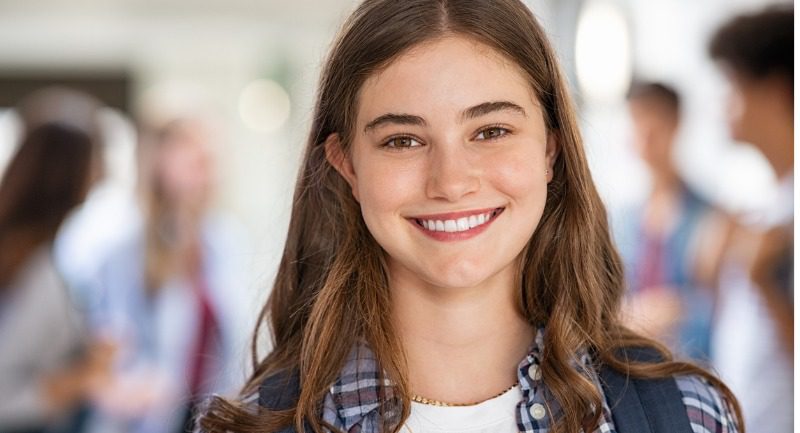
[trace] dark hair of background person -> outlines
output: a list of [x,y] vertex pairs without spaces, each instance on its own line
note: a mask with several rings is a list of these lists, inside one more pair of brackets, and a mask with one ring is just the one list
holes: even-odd
[[[365,0],[350,16],[332,47],[321,74],[312,125],[297,182],[287,240],[273,288],[262,311],[253,341],[253,373],[236,402],[215,396],[197,423],[204,432],[276,432],[292,424],[301,432],[306,421],[315,433],[324,429],[319,407],[354,344],[361,339],[369,345],[386,376],[378,378],[377,383],[392,382],[379,392],[382,414],[397,412],[400,416],[383,416],[383,431],[397,431],[410,414],[410,389],[402,345],[390,319],[391,300],[383,250],[369,232],[348,184],[327,161],[323,144],[329,135],[338,132],[344,153],[348,155],[354,134],[359,93],[365,80],[420,43],[451,35],[462,36],[489,46],[519,68],[541,105],[547,130],[555,136],[559,146],[541,222],[522,253],[517,279],[519,312],[534,326],[544,326],[546,354],[541,365],[543,379],[562,407],[564,416],[553,423],[552,433],[593,431],[599,420],[603,394],[570,364],[578,348],[587,347],[600,363],[640,378],[663,378],[681,374],[698,374],[717,387],[732,407],[740,426],[742,419],[737,400],[719,379],[694,364],[676,361],[664,346],[629,330],[620,322],[619,311],[625,288],[622,262],[610,236],[606,211],[591,178],[569,90],[547,36],[526,5],[518,0],[403,0]],[[297,404],[285,410],[257,408],[253,399],[265,378],[279,373],[299,374],[301,386]],[[663,362],[645,364],[626,359],[620,348],[645,346],[660,351]],[[262,323],[270,323],[274,349],[262,360],[256,349]]]
[[652,102],[665,108],[675,121],[680,117],[681,103],[680,97],[676,90],[670,86],[666,84],[658,82],[635,81],[631,86],[627,94],[627,101],[643,101]]
[[0,183],[0,291],[7,287],[32,253],[38,248],[53,241],[61,224],[71,210],[84,200],[88,192],[94,176],[98,175],[99,129],[96,116],[99,105],[90,97],[71,90],[53,88],[40,91],[27,98],[20,104],[18,111],[23,124],[22,138],[14,155],[7,166]]
[[762,79],[772,76],[781,77],[793,90],[794,70],[794,28],[793,5],[770,6],[762,11],[737,17],[723,25],[712,37],[709,47],[709,53],[713,59],[724,62],[737,72],[753,79]]

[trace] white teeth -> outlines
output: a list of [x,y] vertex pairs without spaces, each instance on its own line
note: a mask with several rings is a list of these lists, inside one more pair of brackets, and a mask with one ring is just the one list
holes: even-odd
[[446,232],[457,232],[466,231],[486,223],[491,219],[495,211],[474,215],[467,217],[463,217],[456,220],[418,220],[421,225],[426,229],[431,231]]

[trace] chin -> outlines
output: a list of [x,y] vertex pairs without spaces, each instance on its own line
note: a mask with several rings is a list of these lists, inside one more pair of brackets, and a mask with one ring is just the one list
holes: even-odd
[[486,279],[476,278],[442,278],[440,276],[434,280],[429,281],[433,286],[447,290],[464,290],[476,287],[482,283]]
[[437,287],[453,289],[466,289],[475,287],[480,285],[498,273],[490,270],[481,268],[465,263],[439,267],[427,270],[429,283]]

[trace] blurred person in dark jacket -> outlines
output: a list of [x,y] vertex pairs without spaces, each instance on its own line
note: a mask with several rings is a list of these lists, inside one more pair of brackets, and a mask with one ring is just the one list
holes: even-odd
[[76,416],[94,388],[102,382],[110,364],[111,348],[105,344],[88,341],[79,311],[53,262],[52,245],[58,229],[68,214],[84,200],[91,185],[100,175],[100,143],[97,119],[98,103],[86,95],[71,90],[51,88],[37,92],[22,103],[18,111],[23,123],[22,139],[0,182],[0,355],[0,432],[68,431],[75,426]]
[[720,213],[683,180],[673,160],[677,136],[680,126],[680,95],[671,87],[661,82],[636,82],[629,91],[628,105],[633,127],[633,143],[637,153],[649,171],[652,186],[644,202],[620,215],[622,219],[615,229],[620,250],[625,260],[629,292],[625,308],[629,325],[668,344],[678,353],[704,363],[708,361],[710,348],[711,316],[713,305],[713,295],[703,264],[707,254],[706,241],[716,233],[708,229],[720,218]]
[[714,364],[740,398],[749,432],[792,432],[793,418],[793,372],[792,368],[793,338],[793,104],[793,20],[793,5],[786,5],[736,17],[717,30],[710,43],[709,52],[723,72],[730,86],[727,110],[729,130],[733,139],[752,145],[764,156],[776,176],[779,186],[775,201],[757,215],[731,220],[725,245],[720,277],[720,301],[716,328]]

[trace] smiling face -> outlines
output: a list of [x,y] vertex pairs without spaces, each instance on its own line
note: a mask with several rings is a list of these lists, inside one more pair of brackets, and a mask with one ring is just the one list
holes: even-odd
[[337,155],[337,137],[332,135],[326,143],[329,159],[350,184],[368,229],[387,254],[390,280],[403,279],[436,287],[475,287],[501,275],[505,278],[514,271],[518,256],[532,235],[542,215],[556,151],[555,141],[549,138],[541,109],[526,78],[518,67],[486,46],[461,37],[447,37],[417,46],[368,78],[360,91],[356,123],[348,159]]

